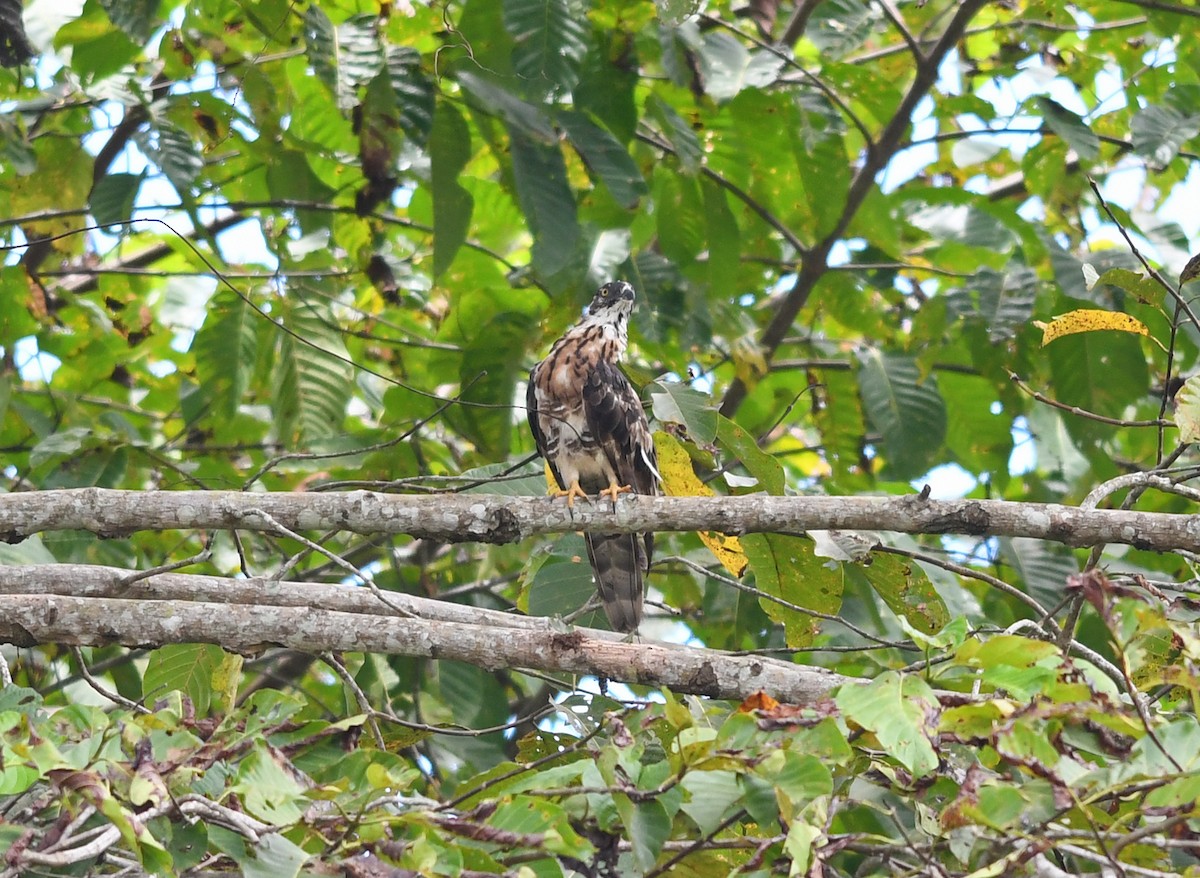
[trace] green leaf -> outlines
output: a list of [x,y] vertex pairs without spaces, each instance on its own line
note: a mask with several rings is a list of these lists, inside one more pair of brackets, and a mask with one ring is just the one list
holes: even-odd
[[[304,789],[296,779],[294,766],[278,751],[268,747],[265,742],[259,741],[239,764],[236,779],[230,790],[238,794],[245,806],[247,812],[260,819],[275,824],[296,822],[302,817],[306,801]],[[255,854],[261,855],[261,848]]]
[[699,55],[704,75],[705,90],[714,100],[723,101],[731,99],[745,88],[766,88],[776,81],[785,62],[781,56],[768,50],[750,51],[740,41],[724,31],[712,31],[705,35],[699,47]]
[[669,104],[653,95],[647,102],[647,113],[659,122],[660,129],[685,172],[692,174],[697,173],[701,165],[703,153],[696,132]]
[[433,273],[435,278],[440,276],[449,268],[466,237],[470,224],[474,198],[458,183],[458,176],[471,157],[470,131],[462,117],[452,105],[444,101],[438,105],[433,121],[429,144],[434,224]]
[[[475,493],[496,494],[504,496],[542,496],[548,491],[542,461],[539,459],[514,472],[508,472],[513,469],[513,464],[506,462],[487,465],[462,471],[460,475],[464,480],[478,479],[482,484],[462,489],[462,493]],[[508,477],[502,480],[492,480],[507,471]]]
[[420,54],[408,47],[388,46],[385,67],[399,113],[399,125],[406,135],[418,145],[425,145],[431,132],[435,110],[435,87],[421,68]]
[[144,170],[140,174],[117,173],[107,174],[96,184],[89,197],[89,207],[98,224],[104,226],[116,223],[128,222],[133,215],[133,211],[138,192],[147,174]]
[[649,189],[638,167],[622,144],[608,131],[591,121],[586,115],[576,112],[562,112],[557,116],[568,138],[583,160],[591,177],[604,183],[615,201],[628,209],[634,209]]
[[0,565],[54,564],[59,560],[47,549],[39,536],[35,535],[14,544],[0,543]]
[[827,0],[815,8],[806,33],[823,55],[833,58],[841,58],[859,48],[872,34],[877,18],[870,5],[859,0]]
[[629,259],[631,247],[631,235],[628,229],[608,229],[597,235],[588,264],[588,277],[594,287],[600,286],[617,276],[618,269]]
[[157,165],[180,194],[186,196],[203,169],[203,161],[191,136],[171,122],[159,119],[152,127],[140,129],[132,135],[139,148]]
[[748,773],[738,775],[738,781],[742,788],[742,803],[752,820],[760,826],[772,825],[779,818],[779,807],[773,778],[764,778],[757,775]]
[[445,328],[454,327],[457,331],[443,333],[440,338],[459,346],[461,350],[457,379],[463,388],[461,399],[481,405],[456,406],[446,412],[446,418],[470,440],[487,460],[503,459],[509,454],[514,426],[513,405],[517,379],[526,377],[522,364],[511,354],[515,350],[524,350],[534,332],[541,310],[540,299],[507,287],[465,291],[458,299]]
[[594,33],[595,45],[589,50],[580,72],[580,80],[573,90],[572,103],[575,109],[597,119],[622,143],[629,143],[634,137],[639,117],[638,102],[635,98],[635,89],[640,81],[637,69],[623,63],[624,35],[619,32],[598,31]]
[[[1146,359],[1137,336],[1124,333],[1078,333],[1059,338],[1044,350],[1051,366],[1052,386],[1050,395],[1059,402],[1110,417],[1120,417],[1127,406],[1140,401],[1149,390],[1150,378]],[[1092,442],[1111,432],[1112,428],[1093,421],[1077,418],[1067,418],[1064,423],[1074,438]],[[1065,313],[1075,307],[1073,302],[1061,308],[1061,303],[1068,300],[1060,300],[1060,305],[1055,308],[1056,313]]]
[[[1163,286],[1153,279],[1139,272],[1121,268],[1112,268],[1097,277],[1088,284],[1089,291],[1098,287],[1109,286],[1116,287],[1126,292],[1140,303],[1160,308],[1166,292]],[[1085,269],[1091,267],[1085,263]]]
[[244,878],[296,878],[306,862],[310,859],[310,855],[286,837],[277,833],[262,835],[249,850],[248,855],[238,860]]
[[37,467],[51,460],[73,456],[86,446],[94,447],[96,443],[95,433],[91,428],[81,426],[69,428],[51,434],[37,443],[31,451],[29,459],[30,466]]
[[741,262],[741,239],[739,227],[735,216],[729,205],[726,191],[705,177],[701,183],[706,221],[706,235],[708,243],[708,259],[709,283],[711,288],[721,290],[736,289],[737,277]]
[[318,4],[310,4],[304,14],[306,53],[314,71],[332,92],[338,107],[345,112],[357,103],[357,87],[372,79],[383,67],[383,55],[376,29],[377,18],[373,15],[356,15],[335,27]]
[[944,441],[947,427],[945,405],[937,389],[936,380],[931,376],[922,381],[917,363],[911,358],[901,355],[884,353],[875,347],[857,352],[860,365],[858,375],[864,410],[872,425],[881,435],[887,470],[899,479],[913,478],[921,475],[935,462]]
[[822,836],[821,830],[797,818],[791,822],[783,845],[783,849],[790,859],[790,867],[794,870],[793,874],[808,874],[810,861],[812,856],[812,844]]
[[[336,193],[315,174],[304,153],[294,149],[282,149],[277,152],[266,170],[266,182],[273,198],[317,204],[328,203]],[[318,229],[327,229],[330,224],[330,216],[326,211],[297,209],[296,215],[304,232],[310,233]]]
[[533,261],[536,268],[545,275],[554,275],[568,265],[574,255],[579,238],[575,199],[570,187],[561,151],[558,146],[546,146],[527,139],[515,128],[511,133],[513,174],[519,199],[534,238]]
[[655,0],[655,6],[658,17],[663,24],[670,28],[678,27],[698,11],[701,5],[700,0]]
[[951,292],[948,297],[949,305],[956,314],[981,322],[987,328],[989,341],[997,342],[1012,338],[1032,319],[1039,283],[1036,273],[1027,266],[1013,262],[1002,273],[985,267],[972,278],[972,286]]
[[224,662],[225,654],[220,647],[208,644],[169,644],[151,652],[143,680],[144,697],[150,705],[172,690],[178,690],[191,699],[198,716],[207,715],[211,701],[213,678]]
[[1035,99],[1042,113],[1047,127],[1065,141],[1084,162],[1094,161],[1099,155],[1099,139],[1081,118],[1050,98],[1040,96]]
[[161,0],[100,0],[100,4],[115,25],[136,42],[145,42],[157,24],[155,17],[159,10]]
[[861,570],[867,580],[892,611],[905,619],[918,630],[929,635],[940,630],[949,622],[949,613],[942,599],[937,593],[925,572],[911,559],[875,551],[871,556],[869,564],[862,565]]
[[626,827],[632,843],[634,860],[642,870],[649,870],[654,866],[671,832],[671,822],[662,803],[656,799],[634,803],[632,810],[633,814]]
[[[514,796],[511,800],[503,803],[497,808],[488,823],[498,829],[521,834],[544,834],[545,849],[561,856],[589,861],[595,854],[594,846],[574,829],[569,812],[558,804],[541,797],[529,796]],[[552,777],[548,772],[535,772],[532,788],[536,789]],[[541,784],[537,781],[539,777],[544,779]]]
[[581,62],[587,51],[587,18],[567,0],[502,0],[504,26],[514,41],[513,66],[516,73],[546,89],[570,90],[578,80]]
[[784,494],[786,483],[783,469],[774,456],[763,451],[752,436],[738,424],[718,414],[717,429],[717,439],[720,446],[728,453],[740,461],[749,473],[757,479],[760,487],[771,495],[780,496]]
[[91,82],[98,82],[117,73],[136,59],[141,52],[141,46],[120,29],[113,26],[99,10],[99,4],[84,7],[84,14],[61,27],[53,36],[57,47],[71,46],[71,68],[82,78]]
[[257,356],[257,339],[260,316],[245,298],[227,290],[219,290],[210,301],[205,322],[194,338],[192,350],[196,358],[196,370],[205,398],[210,401],[217,417],[210,419],[219,424],[226,423],[236,414],[249,386]]
[[995,405],[996,390],[992,382],[980,376],[945,371],[938,374],[939,390],[945,401],[949,426],[946,435],[946,445],[956,461],[970,473],[990,473],[995,478],[1001,478],[1007,473],[1013,448],[1013,414]]
[[692,440],[702,446],[711,445],[717,434],[717,411],[710,396],[682,382],[660,380],[652,383],[648,388],[654,417],[662,423],[672,423],[684,426]]
[[679,785],[691,796],[679,808],[694,821],[701,833],[707,835],[715,832],[731,807],[740,807],[743,792],[738,775],[729,770],[691,771],[683,777]]
[[473,74],[464,72],[458,75],[458,82],[475,100],[482,111],[490,115],[498,115],[511,130],[539,143],[549,146],[557,143],[557,134],[549,119],[540,107],[526,102],[494,84]]
[[353,368],[330,308],[325,302],[314,297],[307,301],[298,295],[312,286],[307,283],[293,285],[294,295],[281,310],[282,323],[292,332],[281,333],[272,399],[280,439],[291,446],[301,439],[307,442],[340,434],[353,380]]
[[1043,541],[1025,538],[1002,538],[999,543],[1001,557],[1014,571],[1027,592],[1046,607],[1055,606],[1061,600],[1067,577],[1079,572],[1079,564],[1070,549]]
[[936,722],[938,703],[935,693],[918,677],[901,675],[893,671],[886,671],[870,683],[844,685],[836,696],[837,706],[847,717],[874,734],[883,748],[918,778],[930,773],[938,767],[938,757],[929,739]]
[[1185,443],[1194,443],[1200,440],[1200,375],[1193,375],[1188,378],[1175,396],[1175,408],[1174,420],[1180,431],[1180,442]]
[[1134,116],[1130,124],[1130,129],[1134,153],[1151,161],[1160,168],[1166,167],[1176,156],[1183,145],[1200,134],[1200,114],[1186,114],[1170,106],[1152,105],[1139,110]]
[[[843,583],[840,565],[827,566],[824,560],[814,554],[812,541],[805,538],[776,534],[747,534],[741,538],[741,543],[755,576],[755,584],[762,591],[796,606],[827,614],[835,614],[841,606]],[[784,625],[788,645],[796,649],[810,644],[817,630],[818,620],[812,616],[760,597],[760,605],[771,619]]]
[[[553,544],[547,556],[533,556],[524,576],[528,584],[527,614],[532,616],[545,617],[564,617],[579,609],[595,594],[595,585],[583,538],[571,533],[562,537]],[[589,625],[589,617],[581,617],[578,624]]]
[[833,794],[833,777],[825,764],[815,755],[787,750],[771,756],[759,770],[760,774],[775,784],[781,794],[788,798],[794,812],[816,798]]

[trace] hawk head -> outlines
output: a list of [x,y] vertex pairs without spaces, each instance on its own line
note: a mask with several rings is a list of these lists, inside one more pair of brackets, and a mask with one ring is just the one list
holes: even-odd
[[635,296],[634,287],[625,281],[616,280],[605,284],[598,289],[588,309],[587,318],[589,323],[601,323],[624,324],[632,310]]

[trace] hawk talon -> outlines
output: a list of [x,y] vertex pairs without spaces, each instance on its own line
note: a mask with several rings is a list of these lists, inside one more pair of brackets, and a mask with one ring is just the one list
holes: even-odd
[[567,497],[567,507],[573,509],[575,498],[589,499],[588,495],[580,486],[578,480],[574,480],[566,489],[556,489],[552,495],[554,498]]
[[626,493],[632,493],[632,487],[629,485],[620,486],[614,482],[607,488],[603,489],[598,492],[598,497],[603,497],[607,496],[615,506],[619,494]]

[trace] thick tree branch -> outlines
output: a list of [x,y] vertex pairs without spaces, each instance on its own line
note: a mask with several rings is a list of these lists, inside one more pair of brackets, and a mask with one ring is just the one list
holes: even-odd
[[600,533],[712,530],[727,533],[764,532],[798,534],[811,530],[879,530],[909,533],[1028,537],[1082,547],[1106,543],[1126,544],[1157,551],[1200,550],[1200,515],[1082,509],[1063,505],[986,500],[929,500],[913,495],[903,497],[821,496],[785,497],[758,495],[731,497],[621,497],[614,510],[608,502],[579,503],[571,510],[560,499],[473,494],[433,495],[388,495],[365,491],[338,493],[254,493],[211,491],[146,492],[83,488],[0,495],[0,540],[12,543],[42,531],[85,530],[109,538],[146,530],[235,529],[280,534],[279,525],[293,531],[340,530],[363,534],[402,534],[438,540],[508,543],[536,535],[584,531]]
[[[235,652],[252,653],[275,646],[311,652],[360,651],[462,661],[490,669],[514,667],[603,677],[614,681],[666,687],[678,692],[741,700],[760,690],[791,703],[810,703],[850,678],[819,669],[763,658],[667,644],[618,642],[611,633],[565,628],[556,620],[522,617],[398,595],[389,597],[434,618],[403,617],[395,615],[368,592],[349,586],[326,586],[160,574],[123,587],[120,582],[133,571],[72,565],[0,568],[0,641],[27,647],[42,643],[155,647],[170,643],[213,643]],[[325,609],[328,605],[345,607],[349,611]],[[122,597],[96,597],[98,592]]]

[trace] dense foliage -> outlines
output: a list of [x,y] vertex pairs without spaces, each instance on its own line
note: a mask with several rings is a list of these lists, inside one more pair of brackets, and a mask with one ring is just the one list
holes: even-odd
[[[64,488],[543,493],[546,481],[523,423],[524,374],[603,281],[620,276],[638,288],[628,374],[645,392],[669,486],[680,493],[937,494],[1192,512],[1200,393],[1191,383],[1200,331],[1185,285],[1197,194],[1191,149],[1200,130],[1200,24],[1195,6],[1165,2],[778,0],[604,0],[394,0],[32,0],[20,25],[11,2],[0,7],[0,246],[0,474],[6,494]],[[0,733],[0,876],[90,874],[603,874],[1012,875],[1200,873],[1194,553],[1064,544],[999,538],[821,533],[806,537],[660,534],[645,636],[820,665],[863,680],[807,705],[777,704],[767,692],[740,705],[540,671],[362,653],[313,656],[269,648],[242,658],[211,645],[5,646]],[[90,564],[141,572],[184,561],[189,572],[330,583],[368,574],[379,589],[540,616],[572,616],[593,591],[579,535],[502,546],[351,535],[171,530],[107,535],[52,531],[0,549],[2,565]]]

